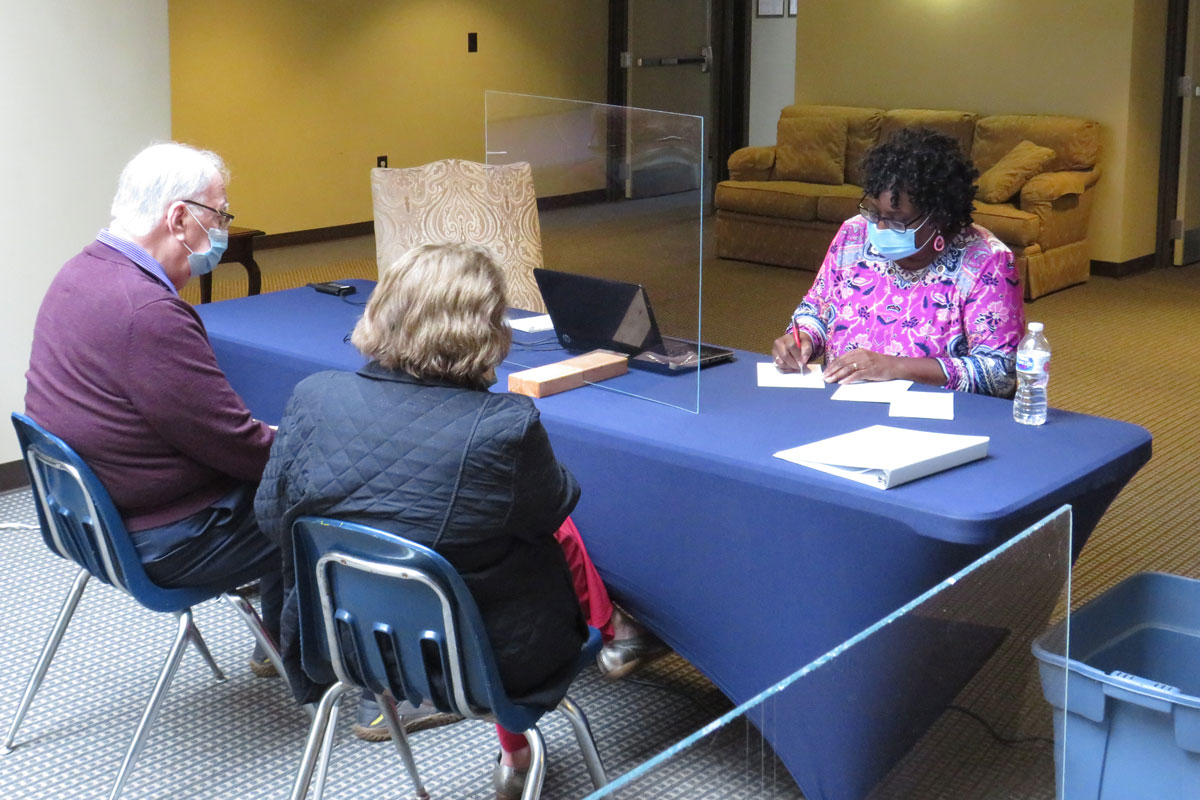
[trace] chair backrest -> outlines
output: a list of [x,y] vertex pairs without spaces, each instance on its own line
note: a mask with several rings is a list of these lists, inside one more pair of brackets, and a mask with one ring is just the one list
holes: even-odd
[[493,252],[504,274],[509,302],[513,307],[545,312],[532,270],[544,266],[534,184],[530,165],[524,162],[505,165],[488,165],[457,159],[447,159],[412,168],[374,168],[371,175],[378,268],[382,269],[419,244],[450,242],[482,245]]
[[143,605],[155,611],[179,611],[214,595],[206,589],[166,589],[156,586],[146,575],[128,532],[108,492],[94,473],[70,446],[24,415],[13,412],[12,418],[29,476],[45,544],[55,553],[80,565],[94,577],[129,593]]
[[455,569],[435,551],[397,535],[354,523],[306,516],[295,521],[292,534],[304,672],[319,683],[337,680],[417,705],[426,700],[442,711],[461,714],[465,717],[494,719],[512,731],[527,731],[548,708],[512,704],[504,690],[485,629],[474,599]]

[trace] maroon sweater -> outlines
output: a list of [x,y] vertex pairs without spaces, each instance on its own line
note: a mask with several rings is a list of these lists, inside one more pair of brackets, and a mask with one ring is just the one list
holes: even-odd
[[174,522],[199,511],[230,491],[238,481],[258,482],[267,461],[274,431],[253,418],[220,369],[201,321],[191,306],[123,255],[96,241],[64,265],[45,294],[35,325],[25,401],[27,415],[72,446],[105,484],[130,530],[141,530]]

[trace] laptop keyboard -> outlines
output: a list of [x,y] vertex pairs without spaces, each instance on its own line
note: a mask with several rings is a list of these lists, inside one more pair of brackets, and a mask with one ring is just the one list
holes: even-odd
[[685,357],[695,353],[695,348],[688,342],[667,337],[663,337],[662,341],[665,352],[668,357]]

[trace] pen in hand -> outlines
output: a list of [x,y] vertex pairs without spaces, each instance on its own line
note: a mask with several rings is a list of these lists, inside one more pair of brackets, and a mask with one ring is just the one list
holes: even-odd
[[[802,341],[800,337],[799,329],[793,324],[792,331],[792,336],[796,346],[798,355],[803,355],[803,348]],[[798,372],[802,375],[807,371],[807,364],[798,362]]]

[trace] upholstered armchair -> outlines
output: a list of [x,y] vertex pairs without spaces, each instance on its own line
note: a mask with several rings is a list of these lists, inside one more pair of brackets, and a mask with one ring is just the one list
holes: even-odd
[[505,276],[509,304],[515,307],[544,312],[544,306],[532,272],[543,264],[540,230],[532,172],[529,164],[489,165],[449,158],[413,168],[374,168],[371,173],[377,258],[380,268],[391,263],[413,247],[425,243],[454,242],[482,245],[492,250]]

